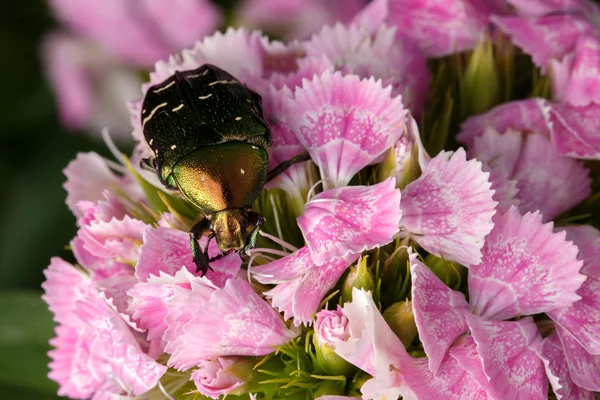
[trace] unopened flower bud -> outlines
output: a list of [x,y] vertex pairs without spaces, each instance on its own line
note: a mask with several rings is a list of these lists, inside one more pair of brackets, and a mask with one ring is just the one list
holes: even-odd
[[437,277],[449,287],[458,290],[466,277],[467,269],[459,264],[435,256],[430,254],[425,257],[425,264],[435,273]]
[[198,369],[192,372],[191,377],[195,384],[198,390],[202,395],[217,399],[222,395],[239,394],[244,393],[244,386],[245,382],[242,376],[246,374],[250,375],[253,364],[241,357],[220,357],[213,360],[203,360],[199,362]]
[[348,319],[343,313],[341,308],[338,306],[337,310],[322,310],[317,313],[314,328],[313,343],[315,347],[318,366],[322,369],[325,374],[332,375],[349,375],[355,370],[354,366],[336,354],[334,350],[336,343],[346,341],[350,336]]
[[371,271],[367,266],[367,257],[361,257],[358,261],[356,265],[351,267],[349,273],[343,283],[341,294],[343,303],[352,301],[352,288],[363,289],[371,292],[375,287],[375,282],[374,277]]
[[463,85],[461,88],[461,97],[464,101],[463,106],[463,111],[465,115],[478,114],[488,110],[498,103],[499,93],[499,79],[494,56],[493,46],[491,40],[486,40],[480,42],[475,48],[468,62],[464,75]]
[[390,327],[399,338],[405,347],[408,348],[418,333],[413,313],[411,301],[407,300],[406,301],[395,303],[386,309],[383,313],[383,317]]

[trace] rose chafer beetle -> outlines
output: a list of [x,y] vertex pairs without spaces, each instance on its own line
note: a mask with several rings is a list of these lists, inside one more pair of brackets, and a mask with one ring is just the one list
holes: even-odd
[[[264,217],[250,208],[266,182],[296,162],[309,160],[307,152],[281,164],[269,172],[267,150],[272,143],[269,128],[264,119],[261,104],[261,97],[225,71],[213,65],[206,64],[195,70],[178,71],[162,83],[149,88],[143,102],[141,118],[144,136],[154,153],[153,157],[142,160],[142,167],[155,171],[160,181],[166,188],[177,191],[203,212],[205,216],[191,228],[190,237],[192,255],[198,271],[205,273],[210,267],[209,263],[232,251],[237,251],[244,260],[255,243],[260,229],[264,223]],[[214,237],[222,254],[211,259],[208,255],[208,244]],[[201,250],[198,240],[204,236],[209,237],[205,247]]]

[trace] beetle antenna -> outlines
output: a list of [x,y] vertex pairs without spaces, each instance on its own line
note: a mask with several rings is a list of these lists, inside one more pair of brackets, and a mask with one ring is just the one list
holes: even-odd
[[258,231],[260,235],[267,238],[283,247],[283,248],[291,251],[294,252],[298,250],[296,247],[281,239],[262,231]]

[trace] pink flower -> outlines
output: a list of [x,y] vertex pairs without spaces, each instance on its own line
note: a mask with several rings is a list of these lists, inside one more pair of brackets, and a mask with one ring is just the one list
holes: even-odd
[[244,381],[232,374],[229,370],[241,357],[219,357],[213,360],[203,360],[199,363],[198,368],[192,372],[191,376],[198,390],[202,395],[217,399],[222,395],[227,395],[233,393],[244,384]]
[[337,22],[347,23],[365,4],[366,0],[288,0],[284,1],[270,0],[246,0],[241,2],[235,11],[235,18],[241,25],[252,28],[261,28],[269,32],[274,32],[289,38],[295,38],[302,39],[315,32],[325,25],[332,25]]
[[111,0],[101,3],[91,3],[84,0],[52,0],[50,3],[57,17],[74,33],[99,44],[124,63],[143,66],[148,66],[174,52],[191,45],[198,39],[214,30],[220,22],[220,13],[209,0],[180,0],[173,2],[159,0],[141,1],[133,8],[128,0]]
[[121,105],[137,97],[142,80],[135,72],[117,63],[102,49],[90,42],[61,33],[52,33],[45,37],[42,46],[42,55],[47,75],[56,97],[56,101],[60,120],[68,128],[74,130],[85,129],[99,133],[102,128],[109,127],[116,138],[120,140],[129,139],[130,127],[128,115]]
[[44,297],[59,324],[56,330],[57,336],[49,342],[56,348],[49,353],[51,360],[49,377],[59,383],[59,395],[77,398],[106,395],[140,395],[155,386],[167,368],[155,362],[142,351],[136,338],[124,319],[96,289],[90,278],[69,264],[55,257],[46,273],[47,280],[43,285],[45,292]]
[[578,161],[559,155],[555,150],[550,137],[549,127],[555,125],[548,123],[548,107],[540,100],[528,100],[524,101],[507,103],[492,110],[487,113],[470,118],[463,125],[459,139],[473,143],[469,148],[469,155],[482,161],[492,176],[493,188],[497,193],[495,199],[502,202],[500,211],[504,211],[514,204],[523,212],[533,212],[539,209],[546,220],[551,220],[578,204],[590,195],[590,184],[589,171]]
[[319,344],[333,346],[339,341],[346,341],[349,337],[349,329],[348,320],[341,310],[340,306],[335,310],[322,310],[317,313],[314,326],[315,339]]
[[541,68],[544,73],[551,69],[551,76],[555,100],[579,106],[600,102],[600,91],[596,89],[596,77],[599,69],[597,60],[600,56],[600,32],[597,27],[596,17],[600,11],[596,4],[588,0],[562,2],[552,1],[543,4],[538,1],[530,2],[526,0],[511,0],[511,2],[522,16],[495,16],[491,19],[500,29],[511,36],[514,43],[532,56],[534,63]]
[[551,110],[550,114],[552,139],[557,152],[562,155],[576,158],[587,159],[600,159],[600,140],[597,134],[600,124],[600,118],[598,118],[600,111],[600,105],[593,104],[583,107],[575,107],[567,105],[554,105]]
[[471,49],[475,46],[487,30],[489,16],[493,12],[499,12],[506,8],[504,1],[454,0],[450,1],[430,0],[423,1],[411,0],[374,0],[363,11],[354,18],[354,22],[364,25],[374,31],[384,22],[391,26],[397,27],[399,38],[412,41],[429,57],[439,57]]
[[480,250],[483,245],[484,239],[493,227],[492,218],[495,212],[496,202],[492,200],[493,192],[488,181],[488,174],[483,172],[480,163],[474,160],[467,161],[465,152],[462,148],[455,152],[442,152],[429,162],[418,179],[410,183],[402,192],[402,218],[400,222],[405,235],[409,235],[426,250],[434,254],[467,266],[477,264],[481,258]]

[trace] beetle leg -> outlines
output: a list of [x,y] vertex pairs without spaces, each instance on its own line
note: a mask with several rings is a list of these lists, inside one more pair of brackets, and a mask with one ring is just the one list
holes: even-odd
[[193,259],[194,262],[197,268],[196,272],[202,272],[203,276],[209,269],[213,271],[209,264],[208,251],[208,241],[204,252],[201,248],[198,241],[202,236],[209,236],[209,242],[211,235],[215,236],[210,227],[210,221],[205,217],[192,227],[189,234],[190,236],[190,243]]
[[245,246],[242,253],[240,253],[243,259],[248,256],[250,249],[254,248],[259,234],[260,229],[262,228],[265,222],[265,218],[261,213],[251,212],[251,217],[254,219],[253,223],[254,227],[248,236]]
[[294,164],[312,159],[307,151],[303,153],[298,155],[294,157],[289,160],[283,162],[278,165],[272,170],[268,174],[267,182],[271,180],[287,169]]

